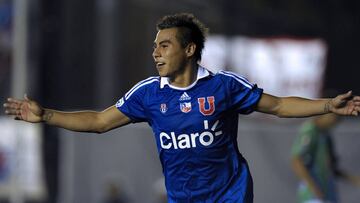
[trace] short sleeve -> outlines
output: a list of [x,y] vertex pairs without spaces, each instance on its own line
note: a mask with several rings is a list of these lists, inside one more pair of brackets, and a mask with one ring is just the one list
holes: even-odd
[[146,97],[147,88],[149,88],[149,84],[157,80],[155,79],[150,79],[152,78],[142,81],[137,84],[131,89],[121,98],[119,99],[115,105],[119,111],[120,110],[123,113],[130,118],[133,123],[139,122],[143,122],[147,121],[146,106]]
[[130,118],[132,122],[136,123],[137,122],[141,122],[146,121],[145,110],[144,112],[143,104],[141,100],[139,100],[137,96],[134,96],[128,99],[125,98],[125,96],[118,100],[118,101],[115,105],[119,111],[120,110],[123,113],[128,117]]
[[263,92],[263,89],[257,87],[257,85],[255,84],[250,83],[248,80],[243,77],[231,72],[227,72],[223,71],[222,74],[226,75],[226,82],[228,86],[230,107],[231,106],[234,110],[235,108],[238,113],[245,114],[249,114],[253,112],[255,110],[256,106],[260,99]]

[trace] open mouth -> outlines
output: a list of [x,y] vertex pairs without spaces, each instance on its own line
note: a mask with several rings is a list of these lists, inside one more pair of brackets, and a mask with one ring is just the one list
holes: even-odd
[[160,68],[165,65],[165,63],[159,62],[157,62],[156,65],[157,68]]

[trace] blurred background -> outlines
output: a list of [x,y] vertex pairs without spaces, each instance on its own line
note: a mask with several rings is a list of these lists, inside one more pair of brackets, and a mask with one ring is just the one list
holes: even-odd
[[[356,94],[360,94],[359,76],[360,16],[360,3],[355,0],[312,1],[308,0],[243,0],[199,1],[181,0],[175,1],[155,0],[0,0],[0,100],[4,101],[8,96],[21,97],[26,93],[45,107],[66,110],[90,109],[101,110],[113,104],[138,81],[156,74],[151,54],[154,38],[156,34],[155,23],[161,16],[178,12],[191,12],[211,28],[201,64],[214,71],[223,69],[237,72],[271,93],[282,96],[289,95],[320,97],[323,91],[344,92],[351,90]],[[11,120],[0,111],[0,203],[11,203],[33,202],[38,203],[54,203],[161,202],[164,194],[161,166],[157,156],[155,143],[150,128],[145,124],[130,125],[102,135],[77,133],[41,125],[29,125]],[[255,184],[255,202],[295,202],[297,179],[291,170],[290,163],[291,145],[304,119],[282,119],[256,114],[241,118],[239,124],[239,149],[249,161]],[[335,128],[337,147],[341,166],[360,176],[360,135],[359,119],[346,118]],[[340,195],[342,202],[358,202],[360,190],[340,182]]]

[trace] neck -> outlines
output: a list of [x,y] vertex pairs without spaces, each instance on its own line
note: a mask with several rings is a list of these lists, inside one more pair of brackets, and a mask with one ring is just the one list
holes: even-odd
[[173,78],[169,78],[169,81],[171,85],[178,87],[187,87],[191,85],[197,79],[198,65],[196,62],[192,62],[190,63],[185,65],[184,67],[179,74],[175,75],[177,76]]

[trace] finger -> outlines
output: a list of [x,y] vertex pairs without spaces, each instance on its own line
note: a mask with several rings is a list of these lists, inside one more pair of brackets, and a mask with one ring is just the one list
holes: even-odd
[[4,103],[7,105],[5,105],[6,107],[15,108],[22,108],[23,105],[24,107],[24,105],[29,103],[28,101],[11,98],[8,98],[7,101],[9,102]]
[[358,113],[358,111],[354,111],[353,110],[352,115],[357,116],[358,116],[359,111]]
[[3,106],[5,108],[9,107],[11,105],[8,103],[4,103]]
[[357,116],[359,112],[358,113],[359,110],[360,109],[354,106],[352,106],[352,107],[348,109],[348,113],[350,113],[347,115],[352,115]]
[[5,112],[8,111],[17,109],[18,108],[13,108],[9,105],[4,105],[5,111]]
[[5,114],[10,115],[18,115],[18,110],[11,109],[7,109],[6,111],[5,109]]
[[15,103],[19,104],[23,102],[22,100],[11,98],[9,98],[7,99],[8,103]]
[[3,106],[5,109],[20,109],[20,105],[16,103],[4,103]]
[[28,98],[27,94],[24,94],[24,98],[26,101],[30,101],[29,96]]
[[360,101],[360,96],[354,96],[353,99],[355,101]]
[[338,95],[338,98],[341,100],[346,100],[347,98],[351,97],[352,93],[352,91],[348,91],[347,93]]

